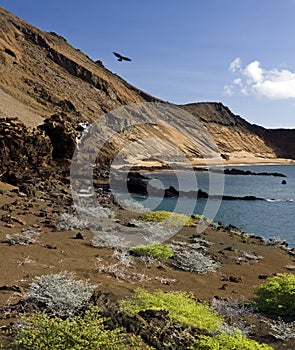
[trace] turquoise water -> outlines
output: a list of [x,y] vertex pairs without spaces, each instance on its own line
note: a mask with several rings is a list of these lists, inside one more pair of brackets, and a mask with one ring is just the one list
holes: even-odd
[[[170,173],[168,172],[154,172],[147,175],[154,180],[152,182],[154,186],[167,188],[171,185],[179,190],[186,191],[195,190],[199,188],[208,192],[210,183],[211,194],[222,194],[236,196],[241,196],[252,195],[258,197],[263,197],[267,201],[222,201],[217,213],[212,217],[208,216],[215,221],[219,221],[227,225],[231,224],[236,226],[243,231],[270,238],[274,237],[283,239],[288,242],[290,247],[295,247],[295,230],[294,226],[295,210],[295,165],[255,165],[253,166],[234,166],[234,168],[240,168],[244,170],[250,170],[253,172],[278,172],[287,175],[285,186],[281,183],[284,178],[269,176],[256,176],[224,175],[224,192],[222,187],[223,179],[221,175],[214,175],[214,178],[209,181],[209,177],[208,173],[195,173],[196,181],[189,173],[185,172]],[[164,198],[160,199],[155,197],[154,199],[158,204],[156,207],[151,205],[153,198],[149,198],[149,201],[141,199],[136,199],[154,210],[167,210],[174,211],[178,204],[177,210],[187,214],[198,213],[203,214],[205,206],[217,206],[216,201],[212,200],[198,199],[197,201],[186,198],[177,199],[175,198]]]

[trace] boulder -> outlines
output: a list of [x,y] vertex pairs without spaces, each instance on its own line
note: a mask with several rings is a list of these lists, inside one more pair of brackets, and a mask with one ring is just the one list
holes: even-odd
[[45,135],[43,131],[34,129],[28,129],[21,121],[16,118],[0,118],[0,147],[1,151],[0,156],[0,177],[10,176],[21,177],[24,172],[28,169],[39,167],[42,168],[51,162],[53,149],[49,138]]
[[69,118],[66,114],[63,113],[59,114],[55,114],[50,117],[46,119],[42,125],[37,128],[43,131],[49,138],[51,142],[53,149],[52,155],[54,160],[58,160],[71,159],[73,155],[74,151],[76,147],[77,139],[80,135],[80,132],[77,130],[79,126],[78,123]]

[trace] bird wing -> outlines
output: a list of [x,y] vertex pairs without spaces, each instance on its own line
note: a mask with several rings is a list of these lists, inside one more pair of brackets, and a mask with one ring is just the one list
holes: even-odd
[[113,53],[118,59],[118,61],[122,61],[123,60],[127,61],[131,61],[131,59],[127,57],[123,56],[120,54],[116,52],[113,52]]
[[123,55],[122,59],[126,61],[131,61],[131,59],[127,57],[124,57]]
[[114,55],[119,58],[123,58],[123,56],[122,56],[118,53],[117,52],[113,52]]

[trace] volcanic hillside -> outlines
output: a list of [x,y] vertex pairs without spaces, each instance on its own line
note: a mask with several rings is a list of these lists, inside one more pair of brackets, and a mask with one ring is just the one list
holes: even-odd
[[[0,117],[16,117],[23,122],[26,127],[36,127],[44,123],[45,119],[54,115],[54,123],[68,123],[68,127],[72,124],[74,130],[78,122],[85,121],[93,122],[97,117],[118,107],[134,103],[162,101],[138,89],[104,67],[102,61],[94,61],[77,49],[73,48],[63,37],[53,32],[47,33],[34,27],[0,7]],[[197,103],[179,106],[191,114],[185,122],[192,128],[200,122],[206,127],[214,139],[221,154],[230,157],[240,157],[249,156],[267,158],[284,157],[295,158],[294,146],[288,142],[283,143],[279,141],[284,130],[270,132],[264,128],[253,126],[241,118],[232,114],[228,108],[219,103]],[[168,140],[172,139],[175,146],[191,157],[199,157],[200,154],[187,139],[173,130],[165,130],[152,127],[141,132],[145,135],[149,134],[158,138],[164,135]],[[52,133],[48,131],[53,124],[47,119],[46,126],[42,128],[52,141]],[[157,155],[156,151],[138,155],[147,158]],[[293,139],[295,132],[291,130],[288,135],[289,139]],[[55,154],[61,155],[64,151],[55,150]],[[135,136],[141,137],[141,133],[138,129]],[[119,141],[114,141],[113,146],[118,146]],[[62,138],[65,133],[61,133],[58,137]],[[70,156],[70,152],[65,151],[66,155]],[[68,138],[63,144],[68,143]],[[73,135],[72,140],[77,136]]]

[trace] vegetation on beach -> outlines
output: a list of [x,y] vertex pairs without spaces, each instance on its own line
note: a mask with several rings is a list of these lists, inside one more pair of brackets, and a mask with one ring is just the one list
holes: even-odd
[[129,250],[131,254],[137,256],[148,256],[152,257],[156,259],[163,260],[167,259],[173,256],[173,252],[172,248],[162,244],[152,244],[154,245],[142,246],[133,247]]
[[236,331],[231,334],[221,333],[215,336],[201,336],[197,339],[196,344],[191,348],[194,350],[226,350],[232,349],[255,350],[269,350],[274,349],[266,344],[261,344],[244,336],[240,331]]
[[219,266],[219,264],[213,260],[210,256],[204,254],[204,253],[192,250],[191,251],[187,250],[179,250],[175,252],[175,261],[172,265],[179,269],[186,271],[193,272],[200,274],[208,273],[211,272],[215,272]]
[[168,311],[168,316],[172,322],[180,323],[181,325],[194,327],[203,330],[210,331],[210,332],[218,330],[221,326],[223,318],[213,311],[210,306],[196,302],[191,294],[180,292],[174,292],[166,293],[160,290],[153,292],[149,292],[143,289],[136,289],[134,296],[131,299],[121,300],[120,304],[122,308],[128,315],[133,316],[137,314],[141,311],[150,310],[164,310]]
[[[61,273],[56,275],[41,276],[30,285],[31,291],[35,289],[35,301],[46,306],[42,312],[27,313],[19,316],[18,322],[5,333],[11,337],[10,349],[35,350],[44,349],[71,349],[75,350],[86,349],[125,350],[132,349],[154,349],[149,346],[154,344],[133,334],[128,334],[120,324],[110,326],[109,319],[103,316],[100,307],[89,303],[89,292],[93,287],[82,281],[75,281],[69,273]],[[131,298],[119,300],[119,309],[114,309],[114,313],[119,312],[122,318],[121,312],[127,316],[136,318],[141,312],[150,311],[165,311],[165,321],[161,327],[169,329],[177,328],[194,329],[198,331],[188,332],[189,350],[225,350],[229,349],[262,350],[269,350],[273,347],[248,338],[245,332],[227,324],[226,318],[222,316],[208,304],[196,301],[191,293],[181,292],[166,292],[159,290],[152,292],[138,288]],[[64,301],[59,306],[59,301],[72,299],[80,301],[79,293],[85,289],[83,300],[77,309],[76,305],[67,304],[71,312],[64,313],[65,306]],[[287,280],[287,286],[294,281],[290,275],[281,275],[279,280]],[[157,328],[151,326],[150,332],[157,332]],[[163,336],[162,330],[158,335]],[[61,307],[57,313],[57,306]],[[53,291],[55,285],[57,290]]]
[[31,299],[38,303],[42,303],[53,314],[59,316],[70,316],[76,313],[81,309],[86,306],[96,286],[88,283],[86,281],[74,279],[74,274],[73,274],[66,271],[55,274],[43,275],[35,278],[35,279],[29,286],[28,293]]
[[229,331],[224,329],[225,319],[206,304],[195,301],[192,295],[184,292],[172,292],[166,293],[160,290],[153,292],[149,292],[142,289],[137,289],[132,299],[125,300],[121,300],[120,305],[124,312],[131,316],[136,316],[139,312],[147,310],[160,310],[167,311],[171,323],[177,323],[183,326],[196,328],[200,331],[195,335],[194,344],[190,349],[195,350],[225,350],[232,349],[255,350],[269,350],[273,348],[265,344],[261,344],[246,337],[240,330],[236,329]]
[[9,243],[11,245],[24,245],[35,244],[37,240],[41,233],[41,230],[39,229],[28,229],[21,232],[22,233],[17,233],[13,235],[9,235],[9,234],[6,235],[7,243]]
[[266,279],[268,280],[265,283],[255,288],[255,296],[253,300],[256,307],[259,311],[271,314],[282,316],[295,316],[295,275],[286,273]]
[[133,335],[128,335],[120,328],[110,330],[105,325],[106,319],[99,316],[99,309],[96,307],[92,307],[87,310],[83,316],[76,316],[65,319],[57,317],[52,317],[48,314],[39,312],[23,315],[18,323],[19,327],[15,328],[10,332],[14,339],[12,342],[12,349],[33,350],[45,350],[49,349],[54,350],[63,349],[80,350],[84,349],[91,350],[101,349],[108,350],[121,350],[134,349],[138,350],[151,348],[144,345],[140,338]]
[[59,231],[68,230],[81,229],[85,228],[85,222],[82,221],[77,217],[71,214],[67,213],[64,213],[60,214],[56,221],[55,225],[57,230]]
[[149,221],[162,223],[168,226],[183,226],[196,227],[198,223],[199,219],[199,216],[189,216],[184,214],[166,211],[155,211],[151,212],[148,212],[144,214],[139,218],[144,221]]

